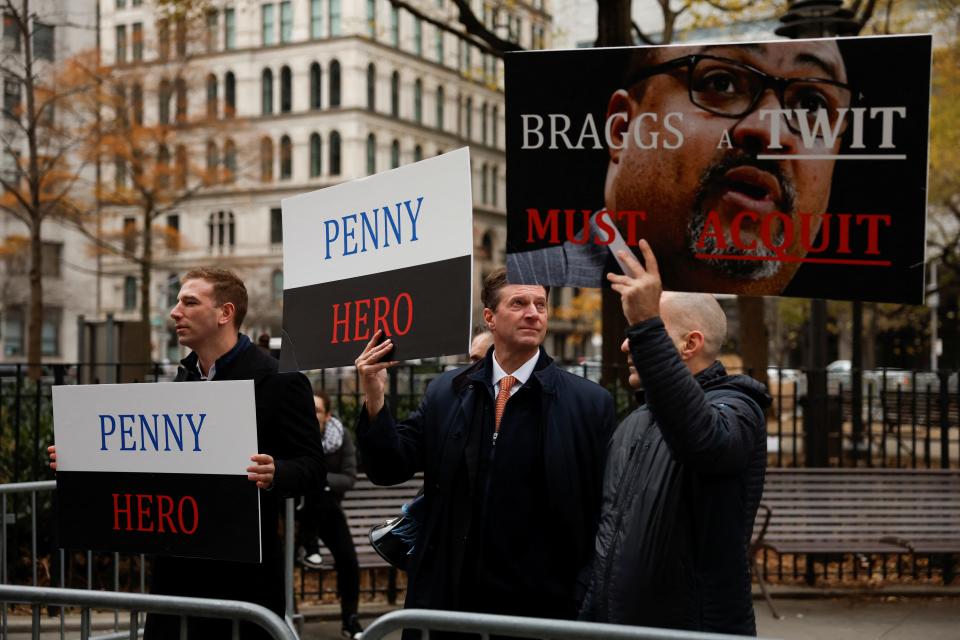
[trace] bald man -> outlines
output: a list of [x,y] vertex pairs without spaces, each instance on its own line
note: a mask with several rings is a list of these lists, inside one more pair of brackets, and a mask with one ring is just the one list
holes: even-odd
[[580,617],[604,622],[756,636],[751,590],[749,543],[762,490],[766,463],[765,409],[771,400],[763,385],[744,375],[729,376],[717,358],[726,334],[726,316],[711,295],[692,293],[663,293],[657,263],[647,241],[639,241],[645,267],[628,252],[620,252],[627,275],[608,274],[613,289],[621,295],[623,310],[630,327],[622,347],[630,367],[629,383],[639,391],[641,406],[621,422],[610,442],[604,475],[602,511],[591,582]]
[[469,354],[470,362],[477,362],[483,360],[493,343],[493,335],[489,329],[484,328],[483,330],[475,335],[471,343]]

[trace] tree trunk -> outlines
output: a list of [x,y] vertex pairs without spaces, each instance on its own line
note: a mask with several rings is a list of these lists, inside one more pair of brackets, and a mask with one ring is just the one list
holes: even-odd
[[757,297],[737,296],[739,323],[739,346],[743,364],[744,372],[763,383],[768,384],[767,372],[769,353],[768,354],[769,336],[765,320],[765,309],[764,298]]
[[624,46],[633,44],[631,33],[632,22],[631,17],[631,0],[598,0],[598,22],[596,47]]

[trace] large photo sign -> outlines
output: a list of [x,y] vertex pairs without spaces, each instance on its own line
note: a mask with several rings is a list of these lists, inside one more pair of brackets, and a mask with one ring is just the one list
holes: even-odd
[[351,365],[377,330],[395,343],[392,359],[400,360],[465,353],[469,346],[472,296],[472,205],[469,152],[465,148],[376,175],[283,200],[284,290],[283,332],[280,365],[283,372]]
[[213,381],[193,384],[175,383],[61,386],[53,387],[54,430],[57,449],[57,516],[59,545],[65,548],[119,551],[238,561],[259,562],[261,558],[259,489],[247,477],[250,456],[258,452],[253,381]]
[[587,287],[603,286],[605,272],[618,269],[616,251],[646,238],[656,254],[665,289],[753,295],[778,295],[909,303],[923,301],[931,50],[930,35],[532,52],[506,56],[508,267],[510,282]]

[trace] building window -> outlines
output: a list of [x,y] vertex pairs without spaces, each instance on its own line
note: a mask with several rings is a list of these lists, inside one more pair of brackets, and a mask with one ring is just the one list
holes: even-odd
[[43,241],[41,247],[41,275],[45,277],[56,278],[61,277],[62,254],[63,244],[59,242],[51,242]]
[[436,127],[442,131],[444,127],[444,114],[445,92],[443,86],[438,86],[436,93]]
[[376,69],[374,64],[370,63],[367,68],[366,87],[366,99],[367,109],[371,111],[375,111],[376,74]]
[[468,97],[465,104],[466,113],[465,111],[466,135],[467,140],[472,139],[472,110],[473,104],[472,97]]
[[270,242],[273,244],[282,244],[282,209],[278,207],[270,209]]
[[115,60],[117,64],[123,64],[127,62],[127,44],[126,25],[118,25],[115,29],[116,42],[115,53]]
[[157,21],[156,25],[157,37],[157,48],[158,58],[161,60],[166,60],[169,56],[169,47],[170,43],[169,36],[169,23],[165,18]]
[[498,168],[495,164],[492,169],[491,182],[491,204],[497,207],[498,203]]
[[234,214],[229,211],[218,211],[211,213],[208,220],[209,244],[210,249],[216,248],[235,247],[235,227]]
[[227,118],[232,118],[236,112],[236,83],[234,73],[231,71],[226,74],[224,83],[225,85],[225,105],[224,116]]
[[310,0],[310,37],[313,39],[319,39],[323,37],[323,0]]
[[219,151],[216,143],[212,140],[208,140],[206,144],[206,174],[204,182],[208,185],[214,184],[218,182],[219,164],[220,164],[219,155]]
[[367,32],[369,37],[374,38],[376,37],[376,0],[367,0],[366,5]]
[[120,190],[126,188],[127,184],[127,164],[124,158],[120,155],[116,155],[114,162],[115,167],[114,180],[115,189]]
[[274,45],[275,41],[275,28],[274,5],[270,4],[264,4],[261,8],[261,39],[264,46]]
[[143,26],[140,22],[132,24],[132,57],[134,61],[143,61],[144,45]]
[[157,189],[162,190],[169,189],[170,183],[170,154],[166,145],[162,145],[158,148],[155,173],[155,185]]
[[158,98],[158,117],[161,124],[169,124],[170,120],[170,102],[172,95],[172,88],[171,84],[168,80],[164,79],[159,83]]
[[58,308],[53,308],[45,307],[43,310],[43,316],[41,324],[41,356],[58,356],[60,353],[59,345],[60,329],[62,310]]
[[137,282],[135,277],[131,276],[126,276],[124,279],[123,292],[123,308],[128,311],[136,309],[137,304]]
[[444,32],[437,26],[435,33],[435,48],[437,61],[440,65],[444,65]]
[[3,336],[4,356],[22,356],[24,352],[24,311],[22,307],[6,307],[4,315]]
[[391,44],[396,48],[400,48],[400,20],[399,9],[395,6],[391,6],[390,16],[391,18]]
[[218,116],[218,82],[216,76],[213,74],[209,74],[206,79],[206,107],[207,117],[212,120],[216,119]]
[[391,168],[396,168],[400,166],[400,144],[398,140],[394,139],[391,144]]
[[489,168],[485,162],[482,166],[481,177],[481,201],[484,205],[488,202],[488,190]]
[[310,108],[314,110],[321,110],[322,86],[322,71],[321,66],[315,62],[310,65]]
[[3,40],[5,44],[5,48],[13,52],[20,52],[20,25],[15,15],[11,13],[4,13],[3,18],[4,23],[3,28]]
[[187,117],[187,109],[188,101],[186,81],[182,78],[177,78],[175,82],[176,94],[176,120],[179,124],[185,122]]
[[182,17],[177,18],[175,27],[176,31],[176,53],[179,58],[183,58],[186,56],[187,48],[186,19]]
[[322,155],[322,144],[320,136],[318,133],[312,133],[310,137],[310,177],[319,177],[321,174],[322,165],[321,161]]
[[423,84],[421,79],[417,78],[414,85],[414,119],[417,124],[422,124],[423,115],[422,111],[423,91]]
[[218,41],[219,13],[214,9],[209,9],[206,14],[206,24],[205,43],[207,52],[214,52],[217,48]]
[[179,214],[171,214],[166,217],[165,239],[166,241],[166,247],[169,251],[174,252],[178,251],[180,247],[180,237],[179,232],[180,228],[179,219]]
[[273,179],[273,145],[272,140],[268,137],[263,137],[260,142],[261,178],[261,182],[271,182]]
[[481,139],[483,144],[487,144],[488,140],[488,105],[484,102],[481,109]]
[[166,285],[167,298],[166,299],[167,307],[173,308],[178,302],[178,296],[180,288],[180,281],[178,275],[175,273],[170,273],[167,278]]
[[131,93],[131,99],[134,117],[134,122],[138,125],[143,125],[144,119],[144,104],[143,89],[141,84],[136,83],[132,86]]
[[336,130],[330,133],[330,140],[329,144],[330,148],[330,176],[338,176],[341,172],[341,140],[340,135]]
[[280,110],[283,113],[291,112],[292,107],[292,74],[290,68],[286,66],[281,67]]
[[292,145],[291,140],[288,135],[281,136],[280,145],[280,180],[286,180],[292,178]]
[[235,9],[231,8],[226,8],[224,11],[224,48],[228,50],[234,49],[236,46],[236,34]]
[[21,112],[21,89],[20,82],[15,78],[9,77],[4,79],[4,106],[3,108],[5,117],[9,119],[19,119]]
[[329,13],[330,35],[333,36],[340,36],[341,12],[341,0],[329,0]]
[[292,12],[292,6],[290,1],[285,1],[280,3],[280,39],[282,43],[287,43],[291,41],[292,37],[292,23],[293,19]]
[[125,253],[132,254],[136,251],[137,241],[137,233],[136,218],[132,217],[123,217],[122,238],[123,249]]
[[235,143],[231,139],[227,139],[224,146],[224,167],[225,173],[224,178],[225,182],[232,183],[235,181],[237,170],[237,159]]
[[394,71],[391,76],[391,115],[394,117],[399,117],[400,91],[400,77],[398,72]]
[[413,157],[414,155],[414,161],[417,162],[423,159],[423,150],[421,145],[417,144],[414,148]]
[[496,147],[498,143],[498,108],[495,104],[492,109],[491,123],[492,143],[493,146]]
[[262,70],[261,79],[262,114],[268,115],[273,113],[273,75],[271,69],[267,68]]
[[372,176],[376,171],[376,136],[372,133],[368,135],[366,143],[366,164],[367,174]]
[[283,297],[283,272],[279,270],[275,270],[272,274],[271,283],[271,290],[272,298],[274,302],[282,301]]
[[175,150],[175,163],[174,180],[175,188],[182,190],[186,188],[187,184],[188,162],[187,151],[185,145],[178,145]]
[[341,99],[341,71],[340,64],[337,60],[333,60],[330,65],[330,92],[330,107],[339,107]]
[[422,20],[418,17],[414,17],[414,50],[417,56],[422,57],[423,55],[423,35]]

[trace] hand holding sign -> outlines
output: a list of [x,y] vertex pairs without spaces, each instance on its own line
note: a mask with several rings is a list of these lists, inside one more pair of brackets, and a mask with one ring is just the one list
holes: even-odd
[[57,467],[56,460],[56,449],[55,445],[47,446],[47,449],[50,461],[49,465],[52,470],[56,471]]
[[364,399],[368,414],[371,419],[375,417],[384,406],[385,387],[387,376],[386,369],[398,365],[399,361],[380,362],[380,359],[389,354],[394,345],[389,338],[378,344],[377,343],[383,331],[378,329],[355,362],[360,378],[361,388],[364,394]]
[[611,287],[620,294],[625,317],[631,326],[659,315],[659,303],[662,290],[662,286],[657,262],[649,243],[642,239],[639,245],[646,267],[641,264],[630,251],[621,251],[617,253],[618,262],[624,267],[625,275],[608,273],[607,278],[611,283]]
[[258,488],[263,489],[269,489],[273,482],[275,471],[274,459],[270,455],[261,453],[251,456],[250,460],[257,464],[247,467],[248,479],[256,482]]

